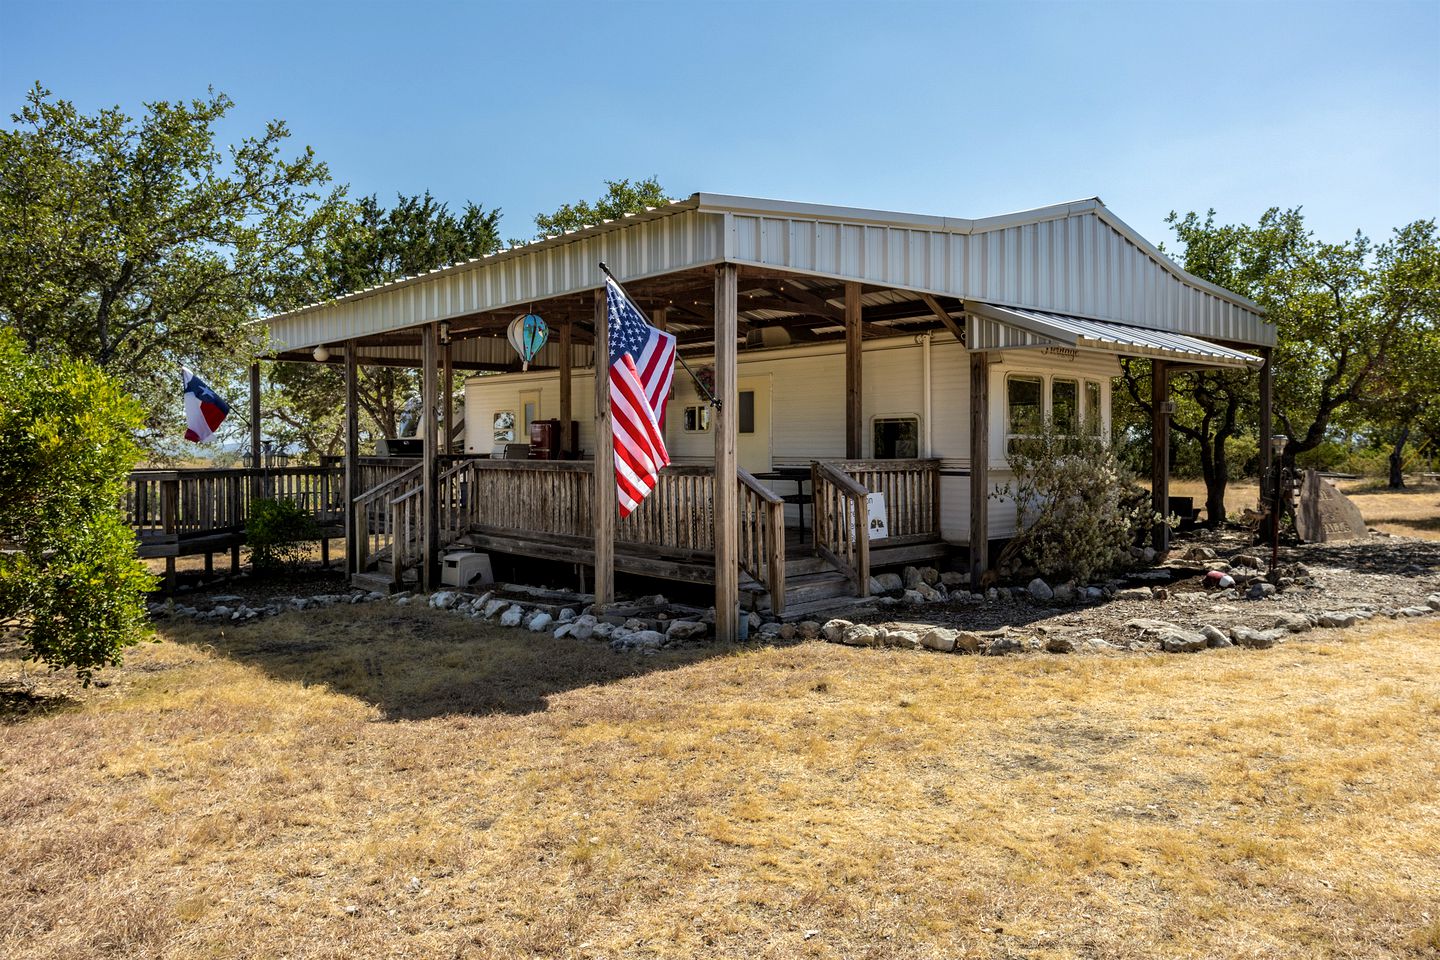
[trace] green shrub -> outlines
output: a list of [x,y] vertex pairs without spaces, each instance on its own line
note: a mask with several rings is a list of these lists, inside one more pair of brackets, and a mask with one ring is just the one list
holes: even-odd
[[997,566],[1004,575],[1025,564],[1032,565],[1043,577],[1065,576],[1084,583],[1130,563],[1129,547],[1157,520],[1146,495],[1119,461],[1113,448],[1097,435],[1060,433],[1047,421],[1036,435],[1013,441],[1006,458],[1016,480],[997,487],[991,497],[1015,499],[1018,532],[997,559]]
[[246,525],[246,540],[249,560],[255,572],[262,575],[295,571],[304,561],[306,554],[305,543],[317,540],[320,535],[311,517],[296,502],[286,499],[256,499],[251,504],[250,515]]
[[120,663],[123,650],[149,633],[144,600],[154,581],[136,557],[136,541],[120,509],[127,476],[142,454],[132,435],[142,424],[141,408],[108,375],[87,361],[31,355],[13,330],[0,329],[0,621],[17,631],[29,648],[29,657],[54,669],[71,668],[87,686],[97,668]]

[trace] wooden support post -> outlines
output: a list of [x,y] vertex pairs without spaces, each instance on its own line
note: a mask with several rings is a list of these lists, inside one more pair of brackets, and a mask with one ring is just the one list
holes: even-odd
[[213,577],[213,553],[207,550],[204,554],[204,577],[207,582]]
[[970,525],[969,540],[971,590],[981,591],[983,578],[988,568],[989,450],[990,419],[989,414],[989,357],[984,351],[970,352]]
[[1270,447],[1273,434],[1273,348],[1265,347],[1259,351],[1263,361],[1259,374],[1259,400],[1260,404],[1259,419],[1260,471],[1262,479],[1266,476],[1271,465],[1272,456]]
[[359,446],[358,367],[357,345],[352,339],[345,344],[344,367],[345,388],[344,437],[344,473],[343,502],[346,536],[346,574],[361,573],[359,539],[362,535],[361,518],[356,516],[354,502],[360,493]]
[[165,559],[165,588],[167,593],[174,593],[177,587],[176,558],[168,555]]
[[[258,362],[250,364],[249,373],[250,458],[252,472],[250,482],[250,500],[263,498],[266,494],[263,483],[265,465],[262,460],[261,421],[261,387],[260,366]],[[247,518],[250,512],[246,510]]]
[[560,459],[568,460],[574,452],[571,448],[571,423],[573,419],[573,394],[572,379],[573,347],[573,323],[567,320],[561,327],[559,345],[560,356],[559,367],[559,414],[560,422],[559,439]]
[[250,450],[253,466],[258,469],[263,466],[261,459],[261,387],[260,366],[258,362],[250,364],[249,371]]
[[231,545],[230,575],[233,576],[239,573],[241,564],[240,549],[239,543]]
[[[1169,397],[1169,372],[1167,362],[1160,360],[1152,360],[1152,508],[1161,518],[1169,515],[1168,481],[1169,477],[1169,438],[1170,426]],[[1162,522],[1156,524],[1153,531],[1153,546],[1158,553],[1168,550],[1170,527]]]
[[322,564],[322,569],[328,570],[330,565],[329,547],[330,543],[328,535],[321,537],[320,543]]
[[437,435],[436,410],[438,381],[437,331],[435,323],[422,326],[422,385],[421,408],[422,464],[420,579],[422,589],[428,592],[438,585],[438,552],[439,544],[437,490]]
[[668,315],[668,308],[663,307],[652,310],[651,319],[652,325],[658,330],[662,331],[667,331]]
[[451,343],[447,336],[446,342],[441,345],[442,370],[439,394],[442,430],[441,450],[448,456],[454,452],[453,442],[454,424],[453,389],[453,372],[454,374]]
[[603,287],[596,291],[594,308],[595,350],[595,373],[594,377],[595,405],[594,516],[594,601],[597,612],[614,603],[614,541],[618,508],[609,388],[608,309],[606,291]]
[[734,264],[724,263],[716,267],[714,301],[715,391],[719,404],[714,423],[714,527],[716,638],[723,643],[738,640],[739,576],[738,499],[739,492],[737,475],[738,401],[737,339],[738,333],[738,270]]
[[845,316],[846,455],[850,460],[862,457],[862,339],[863,333],[861,299],[862,288],[860,283],[846,282],[844,308]]

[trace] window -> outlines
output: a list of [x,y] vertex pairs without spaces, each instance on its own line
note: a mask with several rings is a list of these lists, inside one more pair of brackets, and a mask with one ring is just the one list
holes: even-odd
[[741,434],[755,434],[755,393],[752,389],[738,392],[738,420],[737,431]]
[[1101,403],[1101,385],[1095,381],[1085,381],[1085,400],[1084,421],[1087,433],[1094,435],[1101,435],[1103,426],[1103,413]]
[[1051,387],[1051,420],[1056,432],[1063,434],[1076,434],[1079,417],[1079,407],[1078,381],[1070,379],[1054,378]]
[[873,441],[873,457],[877,459],[894,459],[917,458],[919,454],[919,421],[917,417],[895,416],[897,417],[877,417],[872,421]]
[[1007,435],[1014,436],[1033,434],[1038,428],[1043,418],[1042,401],[1043,379],[1038,376],[1011,375],[1007,380]]
[[688,432],[705,432],[709,430],[711,408],[705,404],[684,406],[683,415],[683,431]]

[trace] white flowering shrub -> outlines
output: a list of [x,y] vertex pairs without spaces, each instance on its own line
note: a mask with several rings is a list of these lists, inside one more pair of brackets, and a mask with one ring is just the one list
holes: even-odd
[[997,487],[991,496],[998,499],[1013,498],[1016,505],[1019,531],[997,558],[996,567],[1005,576],[1029,565],[1046,578],[1063,577],[1085,583],[1132,563],[1129,547],[1159,519],[1149,504],[1149,493],[1135,483],[1132,475],[1121,465],[1107,441],[1082,427],[1078,434],[1061,432],[1050,422],[1039,424],[1034,435],[1012,440],[1006,456],[1016,480]]

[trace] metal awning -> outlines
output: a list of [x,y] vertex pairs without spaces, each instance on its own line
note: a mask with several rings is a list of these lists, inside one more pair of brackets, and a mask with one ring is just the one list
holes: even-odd
[[1145,357],[1222,367],[1258,368],[1263,362],[1261,357],[1188,335],[1103,321],[966,300],[963,305],[967,315],[967,346],[972,350],[997,350],[1054,347],[1100,350],[1128,356]]

